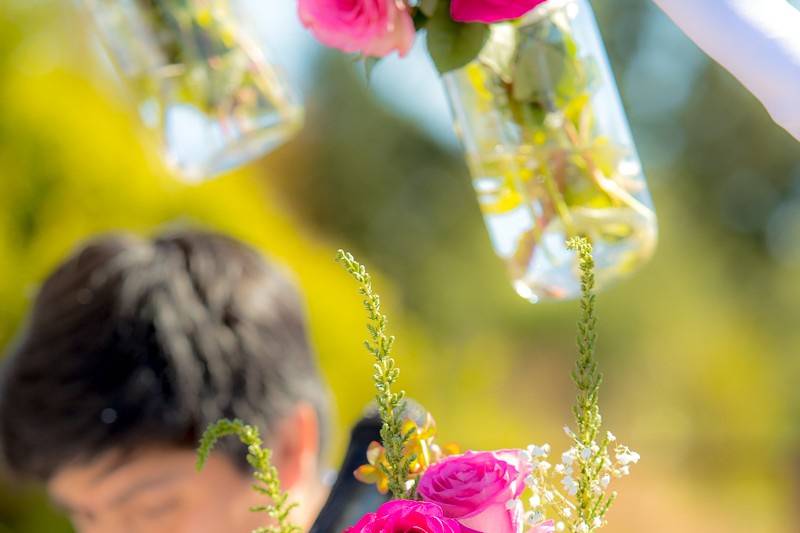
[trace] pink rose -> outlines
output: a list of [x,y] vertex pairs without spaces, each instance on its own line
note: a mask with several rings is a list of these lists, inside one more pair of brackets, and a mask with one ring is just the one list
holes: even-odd
[[397,50],[402,57],[411,49],[415,35],[415,28],[405,3],[401,0],[299,0],[299,15],[302,22],[325,45],[339,49],[349,53],[357,52],[366,56],[383,57]]
[[509,501],[519,498],[525,487],[524,480],[529,473],[529,468],[519,460],[519,451],[501,451],[499,452],[468,452],[462,455],[448,457],[430,467],[421,478],[418,491],[423,500],[437,504],[441,507],[447,517],[456,519],[466,526],[485,533],[515,533],[521,518],[518,514],[518,506],[508,506]]
[[374,513],[367,514],[355,525],[348,529],[343,533],[405,533],[409,532],[422,533],[479,533],[461,525],[457,520],[445,518],[441,507],[435,504],[406,500],[395,500],[384,504]]
[[454,20],[461,22],[472,22],[491,23],[519,18],[546,0],[452,0],[451,7],[451,15]]

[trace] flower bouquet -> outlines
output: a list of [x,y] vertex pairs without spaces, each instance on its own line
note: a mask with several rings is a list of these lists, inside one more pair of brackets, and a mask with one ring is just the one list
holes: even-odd
[[598,265],[598,285],[605,285],[641,266],[653,253],[657,237],[657,223],[647,185],[590,4],[585,0],[353,0],[344,3],[325,0],[298,0],[301,20],[323,44],[362,55],[370,66],[389,53],[407,54],[418,32],[425,32],[428,52],[444,80],[458,134],[464,147],[475,190],[495,251],[505,262],[517,293],[531,301],[579,297],[581,288],[573,275],[574,257],[564,245],[568,238],[582,234],[591,240]]
[[[360,519],[345,533],[405,533],[551,533],[557,531],[588,533],[605,526],[607,513],[617,495],[609,489],[613,479],[628,475],[631,465],[639,462],[639,455],[619,443],[611,432],[603,432],[598,395],[602,379],[595,356],[596,325],[594,283],[594,264],[591,245],[584,238],[573,238],[567,246],[579,256],[582,294],[578,338],[579,355],[572,376],[577,388],[574,428],[564,427],[570,445],[554,465],[549,444],[494,451],[468,451],[462,454],[454,445],[442,446],[436,442],[436,428],[430,413],[422,418],[409,416],[404,391],[394,391],[400,370],[391,354],[394,338],[387,334],[387,321],[366,269],[349,254],[340,251],[338,259],[359,284],[368,315],[370,338],[365,344],[374,359],[377,408],[382,419],[381,442],[373,443],[367,454],[367,463],[354,473],[359,480],[376,484],[377,490],[391,493],[393,499]],[[257,430],[238,421],[223,420],[209,428],[201,441],[198,465],[202,468],[215,442],[224,435],[237,434],[248,447],[248,460],[255,470],[256,489],[269,497],[270,502],[264,508],[275,524],[258,530],[264,533],[295,533],[301,531],[290,523],[291,504],[280,488],[277,471],[269,464],[270,452],[262,447]]]

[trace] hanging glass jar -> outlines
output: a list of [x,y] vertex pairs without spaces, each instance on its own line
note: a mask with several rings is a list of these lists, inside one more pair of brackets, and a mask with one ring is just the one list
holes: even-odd
[[518,294],[532,301],[574,298],[580,294],[575,255],[565,247],[565,240],[578,234],[589,238],[594,247],[598,284],[602,286],[642,265],[653,253],[657,239],[657,221],[643,172],[590,4],[585,0],[549,0],[518,20],[492,25],[489,39],[478,58],[464,68],[446,75],[445,84],[453,111],[456,130],[465,148],[477,196],[495,251],[505,261]]
[[194,181],[207,178],[258,157],[291,137],[302,125],[302,109],[289,87],[275,66],[267,60],[264,49],[245,30],[243,21],[234,9],[237,0],[83,0],[103,45],[137,104],[143,124],[153,132],[168,164],[185,178]]

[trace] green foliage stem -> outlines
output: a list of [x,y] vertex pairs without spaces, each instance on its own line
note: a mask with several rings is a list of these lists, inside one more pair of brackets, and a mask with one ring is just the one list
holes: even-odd
[[413,497],[413,488],[407,488],[410,466],[414,458],[405,455],[404,451],[409,435],[403,433],[403,424],[405,408],[405,391],[394,392],[391,387],[396,383],[400,372],[391,353],[395,338],[387,335],[387,318],[381,311],[380,296],[373,291],[371,277],[365,267],[355,260],[352,254],[339,250],[336,258],[360,285],[359,292],[364,298],[364,304],[369,321],[367,325],[371,340],[364,341],[365,347],[375,358],[373,379],[376,387],[376,401],[383,424],[380,432],[382,443],[386,451],[387,466],[382,465],[389,482],[389,489],[395,499]]
[[593,494],[592,489],[602,467],[603,456],[600,452],[608,447],[607,439],[598,447],[597,440],[602,423],[599,405],[599,390],[603,379],[596,359],[597,319],[595,307],[596,297],[594,293],[595,283],[593,249],[588,240],[582,237],[573,237],[567,243],[568,248],[577,252],[581,279],[581,314],[578,324],[577,344],[579,353],[575,368],[572,373],[572,378],[578,389],[577,399],[573,411],[577,425],[576,439],[580,450],[591,450],[590,457],[580,457],[580,474],[577,479],[578,487],[576,498],[579,516],[585,524],[591,524],[596,517],[604,515],[616,495],[611,495],[607,501]]
[[568,240],[568,248],[578,253],[581,276],[581,316],[579,320],[577,341],[579,353],[572,377],[578,389],[577,401],[573,410],[578,426],[578,434],[581,440],[590,443],[596,438],[602,421],[599,409],[599,389],[602,382],[602,378],[595,355],[596,351],[596,329],[597,323],[594,288],[595,284],[594,265],[592,254],[592,246],[585,238],[577,237]]
[[210,426],[202,437],[198,450],[197,468],[202,471],[215,445],[221,438],[232,435],[236,436],[248,447],[247,460],[254,470],[253,476],[256,481],[253,487],[255,491],[269,498],[271,503],[251,508],[252,512],[264,512],[278,524],[269,526],[257,528],[253,533],[300,533],[302,529],[289,523],[289,516],[291,512],[298,504],[288,502],[288,494],[281,489],[279,476],[277,470],[271,463],[271,450],[264,447],[257,428],[245,424],[239,420],[233,420],[223,419]]

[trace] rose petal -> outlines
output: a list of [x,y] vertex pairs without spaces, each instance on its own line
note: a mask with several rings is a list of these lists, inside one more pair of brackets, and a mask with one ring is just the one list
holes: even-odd
[[454,20],[461,22],[470,22],[491,23],[519,18],[546,0],[452,0],[451,7],[451,15]]

